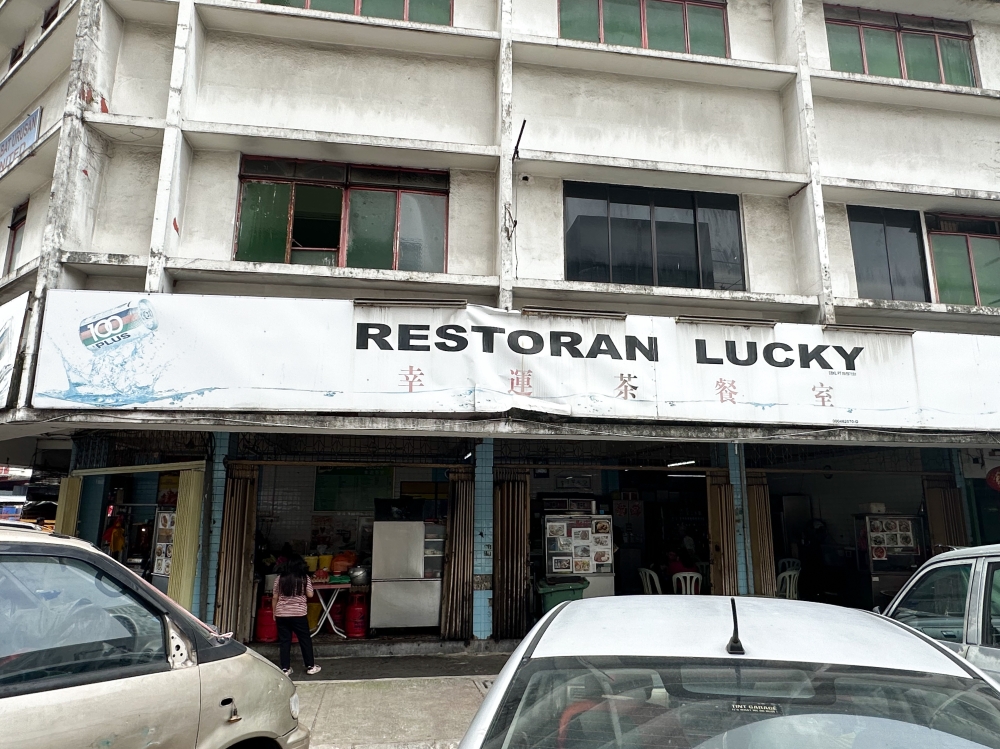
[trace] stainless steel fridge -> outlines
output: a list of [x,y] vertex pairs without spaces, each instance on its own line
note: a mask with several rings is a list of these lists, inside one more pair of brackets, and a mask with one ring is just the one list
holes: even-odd
[[375,521],[373,532],[372,588],[370,627],[375,628],[431,627],[439,626],[441,594],[440,565],[433,564],[443,556],[443,526],[421,522],[391,521]]

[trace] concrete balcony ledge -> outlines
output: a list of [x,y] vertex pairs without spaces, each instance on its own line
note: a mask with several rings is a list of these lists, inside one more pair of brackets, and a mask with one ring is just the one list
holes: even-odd
[[147,255],[139,255],[81,252],[60,252],[60,261],[63,266],[83,273],[89,276],[118,276],[134,278],[139,277],[145,277],[148,259]]
[[26,33],[36,25],[40,16],[48,6],[44,4],[46,0],[0,0],[0,48],[7,47],[12,47],[20,43],[24,38]]
[[478,170],[495,170],[499,160],[499,147],[491,145],[480,145],[356,134],[183,120],[181,126],[188,141],[196,150],[221,150],[240,151],[247,154],[294,158],[343,161],[420,168],[460,168]]
[[36,257],[0,278],[0,304],[5,303],[27,291],[33,292],[35,288],[37,272],[40,262],[40,258]]
[[61,128],[61,123],[57,123],[39,137],[34,145],[19,156],[9,169],[0,176],[0,215],[25,201],[30,194],[52,179]]
[[1000,335],[1000,308],[930,303],[837,297],[834,301],[838,324],[853,324],[892,327],[920,330],[987,335]]
[[529,64],[588,71],[674,80],[742,88],[779,91],[795,78],[796,68],[791,66],[654,50],[521,34],[514,34],[512,38],[514,63]]
[[86,111],[84,115],[84,121],[107,138],[117,143],[147,146],[161,146],[163,141],[163,135],[166,124],[165,120],[132,115],[125,115]]
[[984,213],[991,214],[1000,209],[1000,191],[977,190],[965,188],[914,184],[825,176],[822,180],[824,196],[827,201],[845,203],[857,203],[909,210],[940,211],[951,211],[966,214]]
[[[42,91],[65,70],[69,67],[72,57],[80,0],[73,0],[30,48],[26,49],[23,56],[0,80],[0,128],[4,128],[26,110]],[[4,23],[0,17],[0,27]]]
[[495,59],[499,51],[499,34],[489,31],[398,21],[394,20],[233,0],[196,0],[197,12],[207,29],[297,41],[366,47],[429,55]]
[[115,11],[124,18],[136,22],[160,25],[176,25],[179,4],[179,0],[105,0]]
[[346,298],[378,296],[386,292],[389,297],[425,297],[437,295],[449,298],[486,297],[494,303],[499,284],[499,277],[443,273],[432,273],[271,263],[261,263],[168,257],[165,263],[165,271],[174,284],[198,283],[198,293],[208,293],[204,284],[226,285],[216,293],[239,294],[238,286],[245,287],[243,293],[254,295],[264,294],[282,296],[280,286],[301,288],[303,296],[309,295],[303,287],[313,287],[319,296],[328,296],[323,290],[337,290],[335,296]]
[[810,181],[807,175],[760,170],[643,160],[591,154],[566,153],[521,149],[519,160],[515,162],[515,174],[589,181],[599,181],[638,186],[766,195],[778,197],[787,197],[797,192]]
[[776,294],[760,292],[744,292],[581,282],[541,279],[519,278],[514,283],[515,306],[541,306],[623,312],[630,314],[670,315],[693,314],[724,317],[728,314],[751,318],[771,319],[789,322],[813,322],[817,315],[819,302],[816,296]]
[[1000,91],[989,89],[964,87],[843,72],[812,69],[811,73],[814,96],[899,106],[923,108],[995,116],[1000,116]]

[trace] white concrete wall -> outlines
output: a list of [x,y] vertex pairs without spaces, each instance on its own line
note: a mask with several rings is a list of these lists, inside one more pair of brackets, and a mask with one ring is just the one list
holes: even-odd
[[380,53],[370,50],[300,44],[209,32],[202,60],[200,90],[191,115],[192,119],[281,128],[304,129],[485,145],[494,143],[495,77],[492,61]]
[[453,5],[453,26],[457,28],[464,28],[491,31],[495,31],[497,23],[497,0],[456,0]]
[[[28,210],[25,226],[25,231],[19,253],[12,259],[10,270],[15,271],[38,257],[40,253],[44,228],[48,210],[51,182],[42,186],[28,197]],[[13,219],[13,210],[9,210],[5,215],[0,216],[0,269],[6,267],[7,254],[10,250],[10,232],[9,227]]]
[[519,175],[515,179],[517,225],[514,246],[514,270],[517,278],[560,280],[565,280],[563,212],[563,193],[562,180],[532,177],[527,183]]
[[496,197],[495,192],[496,174],[489,172],[451,170],[450,179],[447,272],[456,274],[479,275],[493,275],[496,253],[495,228]]
[[833,292],[835,297],[858,298],[858,292],[847,208],[846,204],[826,203],[825,208]]
[[800,294],[797,252],[792,233],[788,199],[756,195],[744,195],[742,199],[744,228],[747,288],[751,291],[784,294]]
[[770,0],[729,0],[727,7],[729,33],[730,55],[731,59],[773,63],[777,61],[775,46],[774,26]]
[[[33,4],[35,8],[35,16],[32,26],[26,30],[23,37],[24,45],[24,54],[28,53],[39,41],[44,32],[41,25],[45,12],[51,3]],[[0,43],[0,78],[10,69],[10,54],[12,47]],[[72,0],[60,0],[57,15],[62,14]]]
[[235,221],[238,207],[240,154],[236,152],[195,151],[190,166],[183,213],[184,217],[177,255],[183,257],[229,261],[233,256]]
[[975,53],[981,86],[988,89],[1000,90],[1000,24],[982,23],[973,23]]
[[537,36],[558,37],[558,0],[512,0],[512,31],[516,33]]
[[810,66],[820,69],[829,70],[831,66],[825,21],[824,9],[822,0],[803,0],[803,6],[808,57]]
[[29,105],[19,112],[0,112],[0,119],[7,120],[7,116],[14,115],[11,119],[0,126],[0,141],[23,122],[26,117],[38,107],[42,106],[42,114],[39,135],[42,136],[61,121],[67,94],[68,70],[43,90]]
[[524,149],[776,171],[785,171],[786,163],[781,106],[777,92],[700,85],[674,81],[583,72],[518,64],[514,69],[514,122],[529,121],[522,143]]
[[824,176],[851,178],[980,190],[997,190],[997,145],[1000,140],[1000,119],[985,116],[848,101],[817,98],[815,102],[818,140]]
[[159,149],[132,147],[119,144],[114,146],[110,153],[99,196],[97,214],[90,250],[95,253],[128,254],[146,256],[149,252],[157,178],[159,169],[160,153]]
[[174,27],[151,26],[128,22],[124,26],[113,87],[109,100],[109,108],[112,113],[160,118],[165,117],[166,113],[175,31]]
[[91,83],[99,105],[101,95],[106,99],[110,98],[114,85],[115,76],[124,32],[125,20],[106,3],[100,3],[100,27],[94,37],[94,43],[96,47],[95,67]]

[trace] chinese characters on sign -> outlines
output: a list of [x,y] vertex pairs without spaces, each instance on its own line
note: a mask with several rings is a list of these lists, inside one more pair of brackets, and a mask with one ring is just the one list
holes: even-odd
[[528,396],[532,395],[532,370],[523,371],[515,368],[515,370],[510,370],[510,387],[509,392],[513,394]]
[[639,386],[634,382],[638,379],[635,375],[623,373],[619,375],[619,383],[615,389],[615,397],[627,400],[636,398],[636,392]]
[[422,378],[424,374],[421,369],[410,365],[407,370],[403,370],[399,373],[402,380],[399,387],[407,387],[410,393],[414,392],[414,387],[425,387]]
[[715,392],[719,397],[720,403],[729,403],[736,404],[735,398],[738,393],[735,380],[728,380],[721,378],[715,383]]
[[827,407],[832,407],[833,405],[832,386],[825,386],[822,382],[812,388],[814,394],[814,398],[818,401],[820,406]]

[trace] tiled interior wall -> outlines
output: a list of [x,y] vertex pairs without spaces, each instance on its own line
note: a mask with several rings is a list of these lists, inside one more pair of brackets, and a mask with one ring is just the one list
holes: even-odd
[[[474,575],[493,575],[493,439],[486,439],[476,448],[475,465],[474,517]],[[485,639],[492,635],[492,590],[475,590],[473,598],[473,633],[476,638]]]
[[258,489],[258,526],[265,534],[273,548],[278,548],[287,540],[298,553],[306,553],[310,540],[315,492],[316,468],[312,466],[265,466],[261,468]]
[[[202,557],[206,554],[205,546],[199,546],[199,555],[196,571],[192,609],[204,622],[213,623],[223,515],[225,492],[226,469],[224,461],[229,452],[230,434],[223,432],[215,434],[215,451],[212,463],[207,468],[205,482],[209,484],[207,495],[210,506],[207,514],[210,519],[210,526],[208,530],[207,565]],[[208,579],[204,605],[201,600],[203,570],[207,575]],[[204,541],[206,535],[203,527],[199,538]],[[201,517],[206,518],[206,512]]]

